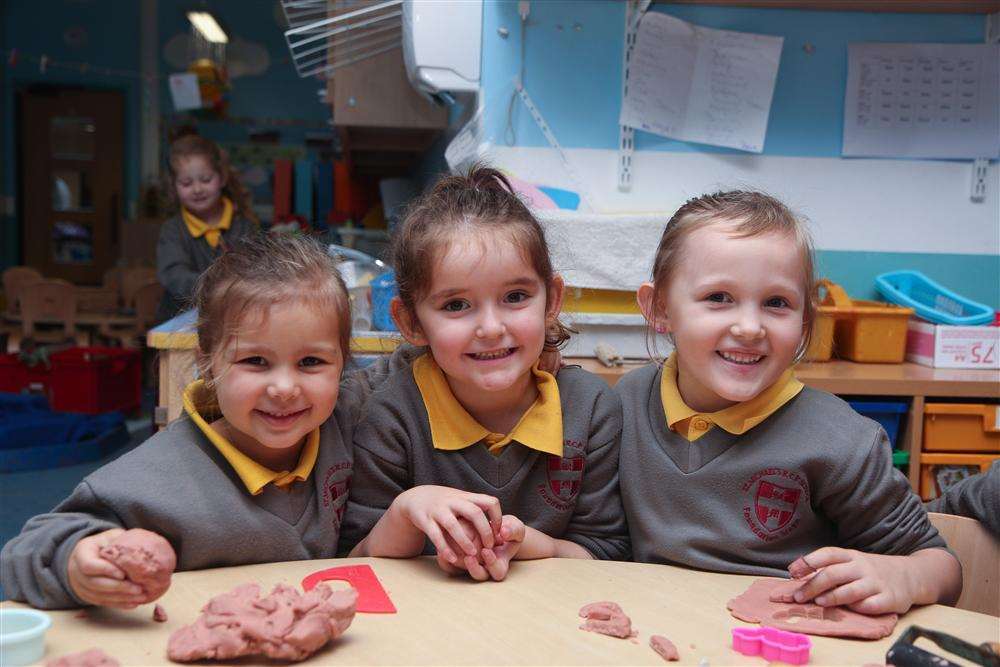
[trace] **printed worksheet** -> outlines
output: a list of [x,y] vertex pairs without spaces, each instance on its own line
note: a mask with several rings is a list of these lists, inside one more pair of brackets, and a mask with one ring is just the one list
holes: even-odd
[[1000,44],[918,44],[858,43],[849,45],[849,65],[844,115],[843,156],[918,158],[996,158],[1000,152],[1000,107],[998,95],[1000,84]]
[[675,139],[729,147],[757,153],[762,152],[783,42],[782,37],[713,29],[698,26],[659,12],[647,12],[641,20],[631,58],[629,78],[620,116],[620,124]]

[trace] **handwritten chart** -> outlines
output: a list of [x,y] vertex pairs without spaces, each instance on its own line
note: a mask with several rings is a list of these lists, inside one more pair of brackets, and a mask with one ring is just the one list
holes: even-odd
[[724,146],[757,153],[762,151],[783,42],[784,38],[701,27],[658,12],[646,13],[640,24],[632,57],[628,93],[623,101],[620,119],[621,124],[675,139]]
[[843,155],[850,156],[924,158],[962,158],[997,157],[1000,152],[1000,107],[998,103],[1000,46],[987,44],[914,44],[858,43],[850,45],[843,142]]

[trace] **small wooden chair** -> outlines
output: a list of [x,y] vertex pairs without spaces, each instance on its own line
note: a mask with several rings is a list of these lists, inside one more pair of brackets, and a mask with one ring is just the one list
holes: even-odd
[[156,268],[141,266],[122,269],[121,274],[121,290],[122,302],[126,308],[131,308],[134,300],[135,292],[140,288],[152,282],[157,282]]
[[2,275],[2,279],[7,315],[16,316],[19,312],[19,300],[21,292],[25,287],[43,280],[43,275],[38,271],[28,266],[15,266],[5,270]]
[[129,306],[135,313],[135,323],[127,326],[115,326],[108,322],[102,322],[100,329],[101,335],[107,338],[118,341],[122,347],[140,347],[144,341],[146,332],[156,324],[155,320],[158,308],[163,292],[162,286],[154,279],[136,288],[132,296],[132,300]]
[[966,517],[940,513],[928,512],[929,519],[958,558],[963,568],[963,587],[961,596],[956,605],[959,608],[988,614],[1000,617],[1000,541],[986,530],[977,520]]
[[[20,304],[22,324],[20,338],[30,338],[36,342],[62,342],[72,338],[77,346],[87,345],[87,335],[78,329],[76,324],[77,310],[77,294],[75,286],[64,280],[49,279],[31,284],[30,289],[24,290],[20,297]],[[16,336],[12,334],[8,343],[8,351],[18,351],[21,340],[12,341]],[[10,350],[12,343],[16,346],[15,350]]]

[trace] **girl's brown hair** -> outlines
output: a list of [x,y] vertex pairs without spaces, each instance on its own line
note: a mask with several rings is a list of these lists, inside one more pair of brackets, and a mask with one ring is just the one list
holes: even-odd
[[730,223],[734,225],[734,237],[748,238],[770,233],[784,234],[794,238],[799,250],[802,264],[802,286],[805,299],[803,317],[805,326],[803,336],[796,354],[796,362],[801,359],[809,345],[816,311],[813,243],[805,225],[790,209],[777,199],[760,192],[736,190],[703,195],[689,200],[676,211],[667,224],[657,250],[654,262],[652,279],[655,292],[654,307],[658,307],[674,272],[683,258],[684,242],[695,230],[717,223]]
[[307,237],[289,236],[269,236],[260,234],[241,239],[231,249],[219,256],[200,277],[195,288],[194,301],[198,314],[197,327],[198,341],[197,362],[199,373],[210,387],[216,379],[210,370],[230,342],[240,331],[254,326],[246,321],[248,314],[259,312],[262,318],[267,317],[267,310],[273,304],[299,300],[335,319],[339,329],[338,341],[344,368],[350,360],[351,315],[349,296],[334,259],[321,244]]
[[180,207],[174,183],[177,177],[177,171],[180,160],[195,156],[203,156],[225,182],[222,193],[232,201],[237,215],[259,225],[259,220],[252,208],[250,194],[229,162],[228,153],[214,142],[196,134],[184,134],[171,143],[168,161],[168,170],[169,182],[165,188],[170,209],[176,212]]
[[[518,196],[504,175],[497,170],[477,163],[466,174],[443,177],[428,191],[411,204],[393,241],[391,252],[391,262],[394,268],[401,301],[408,311],[415,316],[417,302],[426,295],[431,286],[433,267],[453,240],[473,235],[483,238],[503,237],[513,243],[542,280],[547,291],[551,290],[555,277],[543,228]],[[546,330],[544,350],[554,350],[564,346],[573,331],[556,319]]]

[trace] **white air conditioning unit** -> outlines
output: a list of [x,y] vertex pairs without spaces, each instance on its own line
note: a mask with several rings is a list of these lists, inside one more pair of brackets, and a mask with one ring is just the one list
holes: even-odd
[[410,82],[419,91],[436,100],[448,100],[452,92],[474,92],[479,90],[482,35],[483,0],[404,0],[402,18],[402,38],[404,61]]

